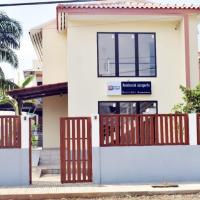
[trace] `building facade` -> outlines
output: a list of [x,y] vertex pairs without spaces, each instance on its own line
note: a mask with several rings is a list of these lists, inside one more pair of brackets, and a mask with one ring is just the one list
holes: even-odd
[[35,48],[43,65],[43,84],[49,84],[63,82],[68,82],[68,94],[43,98],[43,120],[44,148],[52,148],[59,147],[59,118],[63,116],[89,116],[92,114],[134,114],[157,113],[170,113],[174,105],[182,101],[182,95],[179,89],[180,85],[191,87],[195,87],[199,81],[197,26],[199,22],[199,17],[200,9],[196,7],[163,6],[159,4],[155,4],[146,2],[128,1],[108,1],[96,2],[88,4],[81,4],[57,5],[57,19],[48,23],[32,29],[30,34]]

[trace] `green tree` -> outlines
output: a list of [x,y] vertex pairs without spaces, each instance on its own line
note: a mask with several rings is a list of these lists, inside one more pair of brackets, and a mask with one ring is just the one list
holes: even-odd
[[[25,79],[20,85],[18,85],[9,80],[7,80],[6,81],[5,76],[1,68],[0,69],[0,105],[6,104],[10,104],[13,108],[15,110],[15,114],[17,115],[21,115],[22,113],[22,109],[23,101],[19,99],[15,99],[6,93],[10,90],[24,88],[34,79],[34,76],[30,76]],[[31,103],[33,103],[32,101]]]
[[19,49],[20,47],[20,39],[22,35],[22,28],[19,22],[14,19],[8,17],[5,13],[1,12],[0,13],[0,62],[6,62],[8,63],[15,68],[19,67],[18,66],[18,59],[16,54],[14,51],[15,49]]
[[183,86],[180,86],[180,90],[182,91],[183,95],[183,103],[180,103],[174,106],[172,110],[177,113],[192,113],[197,112],[195,113],[200,113],[200,82],[194,89],[190,89]]

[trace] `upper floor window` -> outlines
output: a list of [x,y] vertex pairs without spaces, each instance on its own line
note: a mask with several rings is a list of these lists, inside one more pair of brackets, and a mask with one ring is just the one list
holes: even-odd
[[101,77],[156,77],[156,42],[155,33],[97,33],[98,47],[98,76]]

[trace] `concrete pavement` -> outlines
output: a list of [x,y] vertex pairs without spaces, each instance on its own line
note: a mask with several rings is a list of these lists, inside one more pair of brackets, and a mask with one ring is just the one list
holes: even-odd
[[0,187],[0,199],[21,199],[19,200],[28,199],[47,199],[70,198],[78,198],[76,197],[87,198],[102,197],[128,195],[145,195],[168,194],[187,194],[200,193],[200,183],[186,184],[178,184],[178,187],[161,187],[155,188],[150,185],[95,185],[90,183],[72,184],[59,184],[59,176],[53,177],[43,177],[42,181],[37,181],[33,182],[33,185],[25,187]]

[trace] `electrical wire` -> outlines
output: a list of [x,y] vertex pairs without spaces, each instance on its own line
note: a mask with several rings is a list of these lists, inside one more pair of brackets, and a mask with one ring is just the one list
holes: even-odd
[[[6,7],[21,6],[25,6],[40,5],[55,4],[63,3],[67,4],[74,3],[79,3],[90,2],[95,1],[93,0],[67,0],[69,1],[65,0],[60,0],[58,1],[52,1],[40,2],[42,1],[35,2],[31,2],[27,3],[29,2],[15,3],[8,3],[0,4],[0,7]],[[102,0],[94,0],[96,1],[100,1]]]

